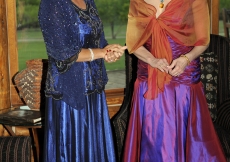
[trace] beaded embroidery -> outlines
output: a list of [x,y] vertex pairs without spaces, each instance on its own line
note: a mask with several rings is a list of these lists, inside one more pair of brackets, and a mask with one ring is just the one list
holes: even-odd
[[[104,37],[103,26],[101,21],[95,8],[96,8],[94,1],[89,0],[85,1],[87,6],[85,10],[81,9],[76,6],[69,0],[50,0],[50,1],[42,0],[41,2],[39,16],[40,23],[47,49],[47,52],[49,56],[49,65],[46,84],[46,96],[51,97],[57,100],[61,99],[71,106],[77,109],[85,108],[86,98],[85,96],[96,92],[101,93],[104,89],[105,85],[108,80],[103,59],[97,59],[91,62],[76,62],[78,55],[82,48],[102,48],[108,44]],[[50,7],[51,3],[55,6]]]

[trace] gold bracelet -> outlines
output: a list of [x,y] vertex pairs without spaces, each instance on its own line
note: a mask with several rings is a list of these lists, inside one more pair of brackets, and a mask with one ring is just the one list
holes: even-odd
[[190,62],[189,58],[185,55],[181,55],[180,57],[184,57],[187,61],[187,65],[191,64],[190,63]]

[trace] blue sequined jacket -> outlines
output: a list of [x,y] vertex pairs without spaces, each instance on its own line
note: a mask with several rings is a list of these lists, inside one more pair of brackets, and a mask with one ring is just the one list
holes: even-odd
[[57,100],[62,100],[71,106],[77,109],[81,109],[85,107],[86,101],[85,95],[89,95],[92,93],[101,93],[104,89],[105,85],[108,81],[103,59],[98,59],[91,62],[76,62],[79,54],[82,48],[103,48],[107,45],[107,41],[105,40],[102,23],[98,15],[95,4],[93,0],[85,0],[87,7],[86,11],[75,6],[70,0],[41,0],[38,17],[46,46],[49,62],[45,93],[47,97],[51,97]]

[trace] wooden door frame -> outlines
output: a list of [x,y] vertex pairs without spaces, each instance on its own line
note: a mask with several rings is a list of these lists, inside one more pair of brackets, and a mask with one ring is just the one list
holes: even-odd
[[208,0],[209,7],[210,13],[211,29],[211,33],[213,34],[217,34],[218,36],[219,32],[219,0]]

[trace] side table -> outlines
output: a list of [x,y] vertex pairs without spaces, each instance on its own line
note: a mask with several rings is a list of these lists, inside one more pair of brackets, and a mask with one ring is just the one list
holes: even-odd
[[4,125],[3,126],[8,132],[11,136],[16,136],[15,132],[13,131],[12,127],[19,127],[28,128],[28,129],[30,133],[31,138],[32,136],[32,144],[33,144],[32,148],[34,156],[34,160],[35,162],[39,162],[39,153],[40,155],[39,149],[40,151],[39,144],[37,130],[37,128],[42,128],[43,124],[43,121],[35,123],[29,123],[24,121],[16,120],[8,120],[0,119],[0,124]]

